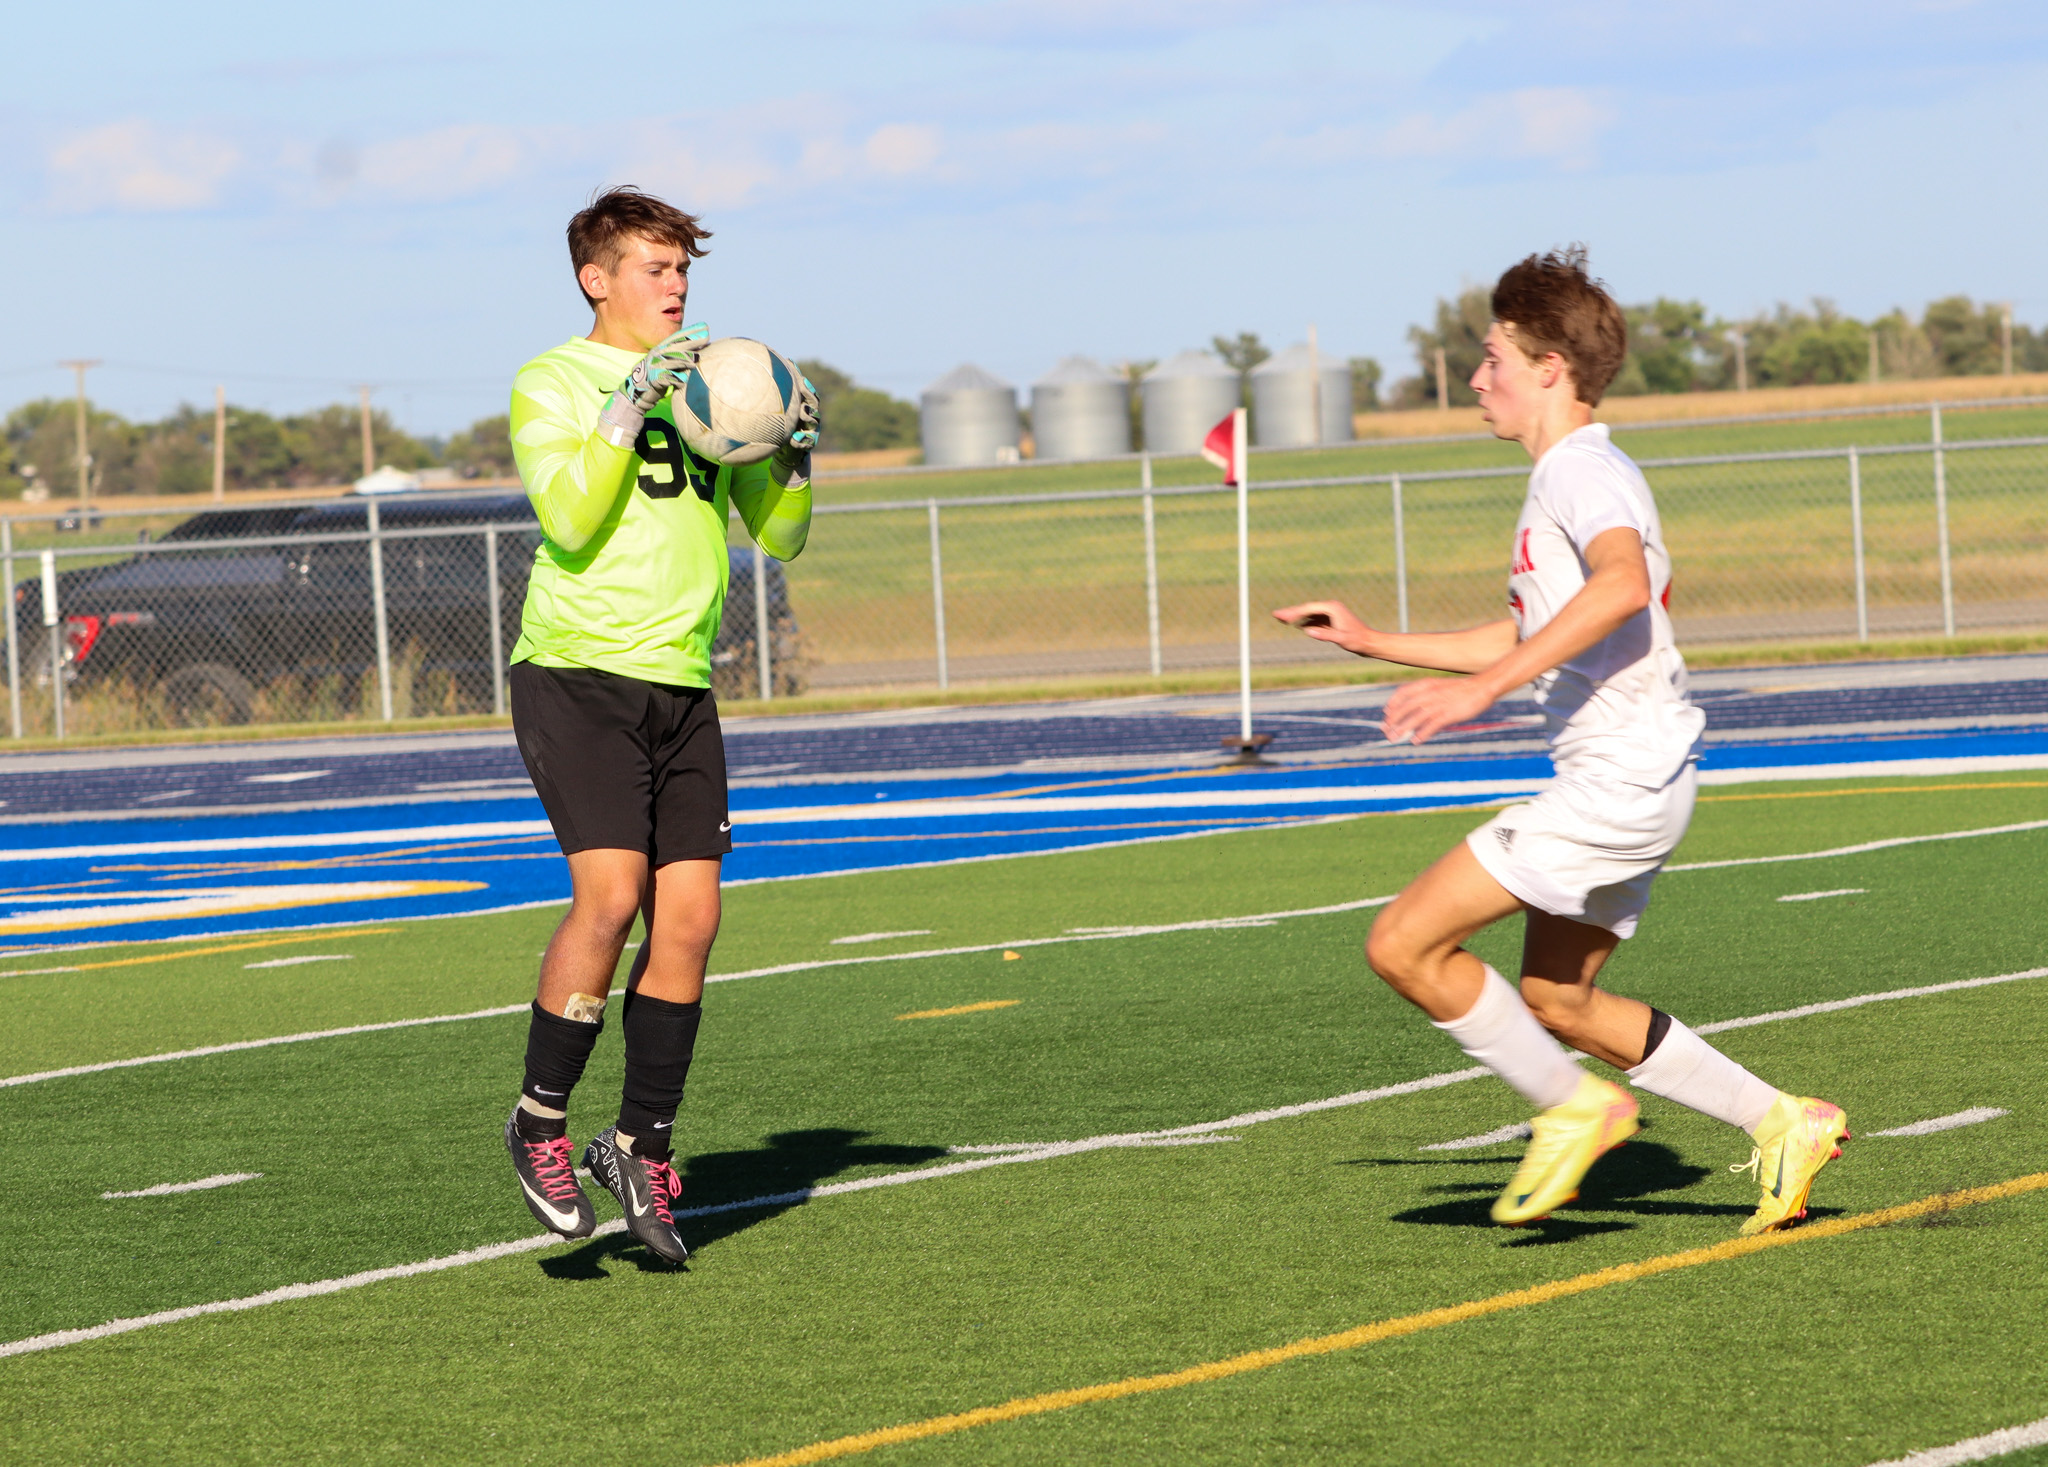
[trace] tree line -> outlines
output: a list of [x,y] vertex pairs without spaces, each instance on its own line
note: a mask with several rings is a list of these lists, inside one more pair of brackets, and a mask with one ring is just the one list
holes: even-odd
[[[360,407],[337,403],[302,413],[279,416],[231,404],[227,406],[223,482],[229,489],[310,487],[350,483],[362,473]],[[213,480],[214,412],[185,404],[158,421],[134,421],[87,403],[90,495],[170,495],[210,493]],[[15,499],[37,486],[59,501],[78,495],[77,408],[73,398],[45,398],[16,407],[0,425],[0,497]],[[397,427],[384,410],[374,409],[371,426],[376,463],[404,470],[443,469],[460,479],[509,478],[515,474],[506,413],[485,417],[449,437],[415,436]],[[800,365],[819,390],[826,419],[823,448],[840,451],[913,445],[919,440],[917,408],[859,384],[825,362],[804,361]]]
[[[1610,396],[2048,371],[2048,331],[2010,321],[2003,307],[1958,295],[1929,303],[1917,321],[1900,308],[1868,322],[1842,314],[1825,298],[1732,321],[1711,315],[1701,302],[1666,299],[1624,307],[1631,344]],[[224,481],[228,488],[306,487],[350,483],[361,471],[361,413],[356,405],[336,404],[284,416],[228,405]],[[88,404],[91,494],[198,495],[212,488],[214,414],[188,403],[157,422],[135,422]],[[1441,349],[1450,406],[1476,402],[1467,381],[1478,365],[1491,311],[1487,289],[1473,288],[1437,301],[1430,324],[1409,328],[1418,371],[1387,385],[1378,359],[1350,357],[1355,411],[1436,404],[1436,361]],[[77,494],[76,407],[71,399],[44,398],[18,407],[0,425],[0,497],[17,498],[36,485],[60,499]],[[820,360],[798,363],[820,393],[826,452],[915,446],[919,440],[918,409]],[[447,438],[408,435],[381,410],[372,410],[376,462],[404,470],[443,469],[462,479],[513,477],[507,415],[487,416]],[[1212,350],[1242,375],[1272,355],[1256,333],[1212,338]],[[1152,362],[1127,362],[1122,367],[1134,384]]]

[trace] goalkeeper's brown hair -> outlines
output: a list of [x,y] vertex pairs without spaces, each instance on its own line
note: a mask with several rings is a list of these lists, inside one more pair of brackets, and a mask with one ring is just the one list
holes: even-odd
[[1513,327],[1513,342],[1534,363],[1553,351],[1561,356],[1571,371],[1578,400],[1596,406],[1626,358],[1627,330],[1623,312],[1602,283],[1589,277],[1586,250],[1582,244],[1564,249],[1527,257],[1510,267],[1500,278],[1491,296],[1493,318]]
[[[629,184],[595,192],[586,206],[572,217],[566,230],[569,249],[581,292],[580,269],[593,262],[609,276],[617,268],[629,239],[637,238],[681,249],[687,259],[701,257],[709,251],[702,244],[712,233],[701,227],[700,216],[689,214]],[[584,291],[585,301],[595,308],[596,302]]]

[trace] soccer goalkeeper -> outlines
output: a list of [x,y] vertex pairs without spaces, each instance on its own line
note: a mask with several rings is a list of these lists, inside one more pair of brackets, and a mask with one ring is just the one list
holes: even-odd
[[708,332],[682,325],[691,262],[707,252],[698,218],[628,186],[598,194],[567,226],[572,268],[595,317],[592,330],[527,362],[514,381],[509,418],[515,461],[545,536],[532,568],[510,679],[516,742],[570,867],[572,903],[544,954],[528,1035],[523,1089],[503,1132],[529,1209],[545,1226],[569,1239],[590,1235],[596,1219],[576,1176],[566,1106],[602,1028],[614,974],[637,915],[647,924],[620,1006],[626,1070],[617,1124],[592,1138],[583,1157],[594,1178],[618,1199],[632,1236],[669,1262],[688,1257],[671,1210],[681,1184],[672,1165],[673,1129],[699,1029],[705,966],[720,922],[720,858],[731,850],[725,763],[709,661],[728,583],[727,522],[732,505],[766,554],[787,562],[804,548],[811,515],[808,450],[816,442],[817,400],[804,383],[801,430],[768,461],[733,469],[696,456],[682,442],[667,399],[691,371]]

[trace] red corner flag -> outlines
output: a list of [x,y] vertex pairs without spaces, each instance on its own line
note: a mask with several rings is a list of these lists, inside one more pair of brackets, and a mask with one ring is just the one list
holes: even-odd
[[1240,480],[1236,457],[1238,438],[1236,424],[1242,409],[1233,411],[1213,427],[1204,440],[1201,451],[1204,458],[1224,471],[1224,483],[1234,485]]

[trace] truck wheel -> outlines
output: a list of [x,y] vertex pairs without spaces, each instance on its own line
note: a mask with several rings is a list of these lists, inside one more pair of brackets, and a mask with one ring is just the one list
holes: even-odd
[[247,679],[231,668],[219,664],[206,663],[187,666],[168,676],[161,685],[168,719],[176,726],[249,723],[252,715],[255,690]]

